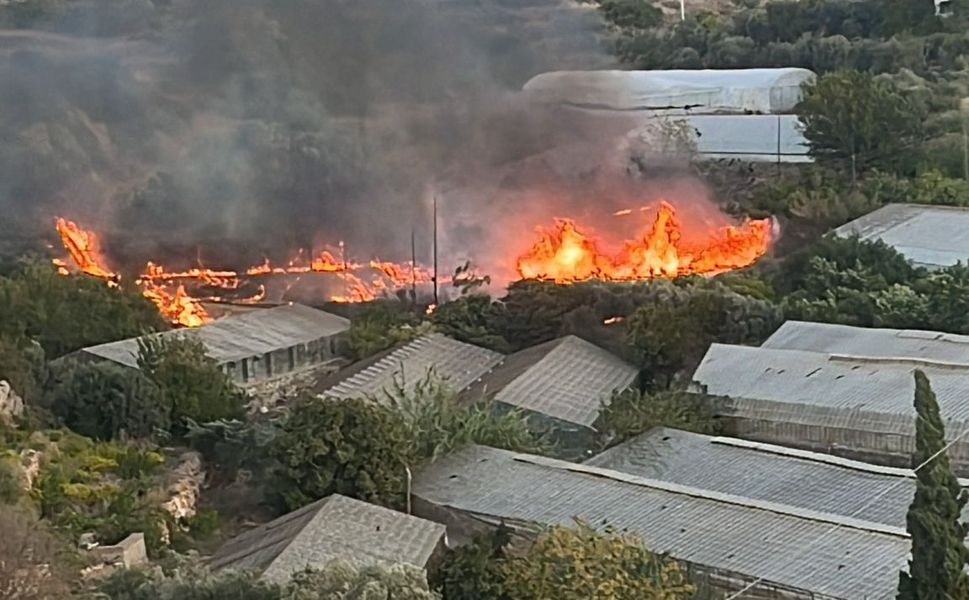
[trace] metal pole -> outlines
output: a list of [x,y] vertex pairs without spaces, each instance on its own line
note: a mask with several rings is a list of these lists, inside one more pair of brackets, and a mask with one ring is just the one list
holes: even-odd
[[416,305],[417,299],[417,286],[416,263],[416,247],[415,232],[412,228],[411,242],[412,260],[412,304]]
[[438,228],[437,205],[437,195],[435,194],[433,198],[433,284],[434,288],[433,293],[434,303],[436,306],[439,302],[438,293]]
[[777,115],[777,169],[778,175],[780,171],[781,159],[781,115]]
[[349,298],[348,274],[347,261],[346,255],[345,244],[342,240],[339,243],[341,254],[341,258],[343,265],[344,296],[344,297]]
[[685,21],[685,0],[680,0],[680,5],[681,21]]

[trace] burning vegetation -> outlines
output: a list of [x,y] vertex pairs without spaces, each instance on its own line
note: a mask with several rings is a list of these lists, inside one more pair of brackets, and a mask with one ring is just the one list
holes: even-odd
[[[520,278],[569,283],[592,279],[626,281],[697,274],[710,275],[750,265],[766,252],[770,242],[771,224],[769,219],[753,220],[707,233],[701,245],[683,242],[682,227],[672,205],[661,201],[651,228],[638,239],[625,241],[620,252],[611,255],[600,249],[598,239],[586,234],[570,219],[558,219],[553,229],[539,229],[540,239],[515,262]],[[269,276],[301,276],[311,274],[339,277],[342,292],[326,296],[330,302],[347,303],[367,302],[395,291],[434,283],[435,277],[432,270],[410,262],[398,263],[373,259],[363,264],[348,260],[342,241],[333,251],[326,250],[314,255],[301,251],[285,265],[275,265],[269,259],[241,270],[214,270],[201,265],[186,270],[170,271],[157,263],[149,262],[135,280],[143,295],[154,303],[164,317],[177,326],[196,327],[211,320],[201,302],[258,303],[266,298],[266,285],[255,281]],[[57,218],[57,229],[64,247],[77,270],[116,286],[121,276],[107,267],[100,251],[97,235],[64,218]],[[70,271],[66,260],[55,259],[54,264],[63,275]],[[627,216],[633,213],[632,208],[616,211],[615,216]],[[450,283],[454,278],[441,277],[439,283]]]
[[[729,226],[720,231],[711,232],[703,246],[691,247],[682,241],[682,227],[673,206],[662,201],[651,228],[638,239],[625,241],[620,252],[609,254],[601,250],[598,240],[582,232],[575,222],[569,219],[558,219],[553,229],[539,228],[540,239],[517,262],[517,271],[522,278],[544,280],[566,283],[595,279],[626,281],[663,277],[672,278],[691,274],[709,275],[749,266],[767,251],[770,242],[771,224],[770,219],[750,220],[737,227]],[[615,217],[632,214],[631,208],[615,212]]]

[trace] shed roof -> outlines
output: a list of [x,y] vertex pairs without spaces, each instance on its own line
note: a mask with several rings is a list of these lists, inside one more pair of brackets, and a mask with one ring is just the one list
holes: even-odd
[[694,381],[706,387],[707,393],[728,397],[733,414],[782,422],[850,428],[864,431],[910,435],[914,433],[914,384],[913,371],[917,368],[924,370],[930,379],[944,418],[951,423],[946,432],[949,438],[957,437],[969,421],[969,403],[964,401],[969,393],[969,366],[914,358],[882,358],[839,355],[805,351],[712,344],[694,375]]
[[294,572],[309,568],[318,568],[335,559],[348,559],[355,562],[407,563],[423,569],[446,531],[443,525],[340,495],[332,495],[244,533],[226,542],[207,562],[213,569],[256,570],[267,580],[284,584]]
[[575,336],[569,335],[518,352],[507,357],[492,371],[484,375],[468,392],[469,396],[484,395],[496,401],[571,423],[591,427],[597,418],[602,404],[617,389],[624,389],[633,383],[639,371],[621,359],[596,345]]
[[969,262],[969,209],[960,207],[935,206],[911,204],[889,204],[834,230],[834,234],[841,237],[856,235],[863,240],[881,240],[895,249],[916,265],[936,268],[954,265],[960,261]]
[[[666,428],[655,428],[589,459],[585,464],[615,470],[634,475],[821,512],[830,513],[884,524],[902,529],[906,528],[906,514],[915,492],[915,475],[911,470],[880,466],[818,453],[726,437],[711,436]],[[969,517],[969,507],[963,513]]]
[[802,96],[801,85],[816,78],[813,72],[799,68],[756,68],[754,69],[628,71],[624,70],[562,71],[542,73],[529,80],[523,87],[525,94],[540,102],[569,105],[584,108],[615,110],[660,110],[672,107],[688,107],[697,112],[780,112],[792,110]]
[[419,381],[433,369],[434,373],[443,379],[456,391],[462,391],[501,361],[504,356],[499,353],[450,338],[441,334],[433,333],[418,338],[381,356],[361,369],[351,366],[344,378],[338,374],[336,378],[328,381],[328,387],[322,391],[323,395],[340,398],[375,396],[393,386],[395,377],[401,378],[405,385]]
[[845,325],[796,321],[787,321],[762,344],[763,348],[802,350],[845,355],[890,358],[912,358],[969,365],[969,336],[932,331],[857,327]]
[[906,564],[910,541],[902,530],[877,524],[827,515],[582,465],[473,445],[427,466],[415,479],[414,494],[423,500],[491,520],[507,519],[544,524],[570,524],[576,516],[596,525],[606,523],[639,534],[653,551],[666,552],[681,560],[835,598],[887,598],[894,594],[898,573]]
[[[255,356],[309,342],[348,331],[351,323],[348,319],[323,311],[297,304],[292,304],[266,309],[254,310],[241,315],[226,317],[197,328],[174,330],[149,335],[156,337],[186,336],[200,340],[204,345],[208,355],[220,364]],[[130,367],[137,367],[138,337],[87,347],[82,352]]]

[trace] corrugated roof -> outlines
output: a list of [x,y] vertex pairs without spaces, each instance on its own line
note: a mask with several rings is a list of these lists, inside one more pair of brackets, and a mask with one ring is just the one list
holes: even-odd
[[388,353],[362,370],[350,368],[349,377],[335,380],[332,386],[322,392],[323,395],[340,398],[379,396],[383,390],[392,388],[395,377],[400,377],[406,385],[419,381],[432,369],[437,376],[445,380],[454,391],[462,391],[501,361],[504,356],[496,352],[434,333],[420,337]]
[[915,264],[930,267],[942,267],[969,261],[969,209],[958,207],[937,206],[910,204],[889,204],[834,230],[835,235],[845,237],[855,235],[864,240],[879,239],[893,247]]
[[[906,528],[906,514],[915,492],[915,475],[911,470],[883,467],[823,454],[725,437],[710,436],[665,428],[656,428],[587,460],[586,464],[649,478],[812,510],[881,523],[902,529]],[[964,514],[969,517],[969,507]]]
[[[199,328],[175,330],[150,335],[159,337],[182,336],[198,339],[205,345],[208,354],[220,364],[256,356],[338,334],[349,330],[350,321],[346,318],[298,304],[251,311],[241,315],[222,318]],[[137,367],[138,337],[85,348],[83,352],[130,367]]]
[[761,345],[765,348],[800,350],[837,354],[889,358],[914,358],[969,365],[969,336],[932,331],[871,328],[833,324],[796,321],[787,321]]
[[469,395],[481,394],[500,402],[590,428],[597,419],[602,402],[608,400],[614,390],[627,388],[637,378],[638,370],[621,359],[594,344],[570,335],[523,350],[505,358],[499,366],[485,376],[469,390]]
[[445,526],[430,521],[339,495],[332,495],[229,540],[209,559],[208,564],[215,569],[252,570],[260,572],[265,580],[283,583],[295,572],[308,568],[318,568],[335,559],[346,559],[356,562],[406,563],[423,568],[444,535]]
[[919,368],[926,372],[936,393],[943,418],[951,422],[946,434],[951,438],[958,436],[969,421],[969,369],[964,365],[930,361],[917,358],[907,359],[859,357],[793,350],[712,344],[694,375],[694,382],[705,386],[709,394],[728,396],[732,412],[737,415],[793,423],[852,428],[865,431],[914,435],[914,369]]
[[910,545],[906,534],[897,528],[806,511],[586,466],[477,446],[465,449],[429,465],[415,479],[414,494],[431,503],[494,519],[518,520],[543,524],[570,524],[576,516],[596,525],[606,523],[639,534],[653,551],[666,552],[679,559],[834,598],[893,598],[899,570],[905,566]]

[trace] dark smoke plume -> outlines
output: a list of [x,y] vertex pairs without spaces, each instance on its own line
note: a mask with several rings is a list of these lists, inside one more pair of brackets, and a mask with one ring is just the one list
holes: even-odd
[[[105,244],[115,265],[134,269],[151,257],[184,265],[197,255],[208,263],[234,267],[259,261],[265,254],[280,261],[296,248],[342,240],[363,259],[375,255],[398,260],[408,258],[411,229],[418,230],[422,259],[428,259],[429,189],[441,194],[446,242],[457,256],[489,242],[488,221],[516,208],[535,179],[549,179],[549,170],[533,166],[557,147],[583,147],[578,163],[590,165],[602,148],[584,142],[603,138],[601,130],[576,123],[565,113],[526,105],[516,92],[531,77],[546,70],[596,68],[611,65],[601,46],[602,27],[594,12],[563,0],[28,0],[0,6],[0,238],[10,243],[47,237],[55,215],[65,215],[105,232]],[[518,199],[500,192],[512,186]]]

